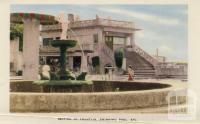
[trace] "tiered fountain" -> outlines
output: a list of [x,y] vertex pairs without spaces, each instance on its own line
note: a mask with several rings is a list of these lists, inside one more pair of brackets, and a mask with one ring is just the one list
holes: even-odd
[[57,40],[54,40],[49,43],[54,47],[58,47],[60,50],[60,67],[59,71],[52,75],[52,73],[50,79],[48,79],[41,81],[35,81],[36,84],[47,85],[63,85],[80,84],[84,84],[89,82],[91,81],[85,81],[85,77],[87,73],[85,70],[85,72],[81,72],[81,74],[76,77],[75,75],[71,75],[73,74],[68,70],[66,68],[66,59],[67,49],[70,48],[75,47],[77,43],[77,41],[75,40],[65,38],[67,37],[68,23],[69,25],[69,23],[65,17],[63,12],[55,19],[60,23],[61,23],[62,28],[61,39]]

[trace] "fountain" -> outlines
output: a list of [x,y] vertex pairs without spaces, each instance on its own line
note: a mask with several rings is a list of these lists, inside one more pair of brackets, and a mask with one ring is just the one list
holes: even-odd
[[57,79],[62,80],[75,79],[69,74],[71,73],[67,70],[66,69],[66,52],[67,48],[70,48],[75,46],[77,42],[77,41],[69,39],[66,39],[68,27],[68,21],[64,18],[64,16],[65,18],[64,13],[61,13],[56,19],[57,21],[61,23],[62,28],[61,39],[59,40],[55,40],[51,41],[51,45],[54,47],[59,47],[60,51],[60,69],[58,73],[59,78]]
[[[71,39],[67,39],[67,34],[68,26],[69,22],[68,21],[66,17],[65,19],[64,13],[60,13],[55,19],[60,23],[61,23],[62,30],[61,37],[59,40],[54,40],[49,43],[54,47],[55,47],[59,48],[60,52],[60,66],[59,71],[55,73],[51,73],[50,79],[43,79],[46,81],[35,81],[36,84],[45,84],[49,85],[54,84],[55,86],[55,84],[59,85],[63,83],[65,84],[67,83],[72,84],[76,83],[75,84],[79,83],[78,84],[89,82],[90,81],[85,81],[85,77],[87,73],[86,69],[85,71],[82,70],[81,74],[76,77],[77,76],[72,75],[72,73],[68,70],[66,68],[66,59],[67,49],[70,48],[75,47],[78,41]],[[80,43],[78,43],[79,45],[80,47]],[[82,48],[81,49],[82,51]]]

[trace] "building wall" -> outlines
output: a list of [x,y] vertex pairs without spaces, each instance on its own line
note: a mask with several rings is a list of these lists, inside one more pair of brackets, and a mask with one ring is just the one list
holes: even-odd
[[23,56],[21,51],[19,51],[19,38],[17,38],[15,39],[10,41],[10,60],[11,66],[10,71],[11,69],[11,75],[15,75],[17,71],[18,72],[20,70],[22,70],[23,64]]
[[[88,50],[88,49],[93,51],[93,53],[86,53],[90,60],[93,56],[98,56],[99,54],[98,47],[98,43],[103,41],[101,40],[103,39],[101,34],[102,32],[103,31],[98,28],[79,28],[81,29],[76,29],[68,30],[67,35],[68,35],[68,39],[73,39],[78,41],[77,45],[73,48],[68,49],[73,51],[75,50],[79,50],[79,52],[75,52],[71,53],[68,52],[67,56],[69,56],[68,64],[69,63],[68,67],[70,67],[70,69],[73,69],[73,56],[82,56],[82,54],[80,50],[80,46],[78,45],[82,45],[82,48]],[[46,32],[41,32],[41,35],[42,39],[45,38],[51,38],[55,39],[60,36],[60,31],[44,31]],[[53,54],[49,52],[43,53],[45,52],[41,53],[42,56],[46,56],[53,55]],[[97,35],[98,42],[96,43],[94,43],[94,35]],[[54,56],[55,55],[59,55],[59,50],[57,50],[56,54],[54,52]],[[84,46],[88,46],[86,45],[90,45],[89,48]],[[43,47],[42,45],[41,47]]]
[[[99,56],[100,58],[100,72],[103,73],[105,65],[110,64],[111,64],[114,66],[115,66],[114,57],[113,59],[114,53],[114,51],[119,48],[123,48],[127,45],[132,45],[134,41],[133,34],[134,33],[133,30],[129,29],[122,28],[118,27],[117,28],[111,27],[98,26],[94,26],[90,27],[86,27],[72,28],[72,32],[71,30],[68,30],[67,34],[69,39],[74,39],[81,42],[79,44],[92,45],[92,49],[93,53],[88,53],[87,56],[89,56],[89,60],[91,60],[91,58],[95,56]],[[114,44],[113,46],[113,50],[110,50],[104,46],[104,48],[106,48],[109,54],[110,55],[104,55],[107,53],[104,51],[102,51],[102,45],[106,44],[105,43],[105,36],[123,37],[124,39],[124,44]],[[52,31],[48,30],[50,31],[41,32],[41,37],[44,38],[51,38],[55,39],[55,38],[60,36],[60,34],[61,30],[56,30]],[[70,58],[69,67],[72,68],[73,60],[73,58]],[[94,42],[94,35],[97,35],[98,43]],[[76,53],[71,53],[70,55],[72,56],[76,56]],[[78,43],[76,47],[80,50]],[[76,48],[72,48],[72,50],[74,49]],[[48,54],[50,53],[46,53],[46,55]],[[45,54],[41,54],[44,55],[45,57]]]
[[41,32],[40,34],[42,38],[53,38],[60,37],[61,33],[61,31],[48,31],[44,32]]

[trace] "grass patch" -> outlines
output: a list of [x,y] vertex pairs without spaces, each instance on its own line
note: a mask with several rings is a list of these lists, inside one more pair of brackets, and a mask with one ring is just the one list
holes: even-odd
[[88,81],[74,80],[50,80],[52,81],[48,80],[37,80],[39,81],[35,81],[32,83],[39,85],[45,85],[54,86],[58,85],[56,86],[61,85],[65,86],[72,85],[81,85],[85,84],[89,85],[94,83],[92,81]]

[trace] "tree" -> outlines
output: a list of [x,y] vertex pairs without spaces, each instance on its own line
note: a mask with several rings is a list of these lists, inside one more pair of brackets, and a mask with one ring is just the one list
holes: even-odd
[[19,50],[22,51],[23,49],[23,31],[24,27],[23,29],[23,24],[11,24],[10,27],[10,40],[12,40],[18,37],[19,39]]
[[119,49],[115,51],[114,55],[116,66],[119,68],[121,68],[123,63],[123,59],[124,55],[122,54],[124,54],[123,49]]

